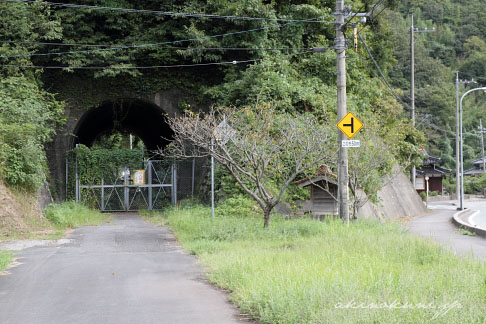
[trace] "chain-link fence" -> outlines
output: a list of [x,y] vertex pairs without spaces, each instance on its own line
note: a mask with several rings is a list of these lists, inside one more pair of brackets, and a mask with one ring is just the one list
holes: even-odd
[[112,172],[104,173],[103,178],[87,180],[79,175],[83,173],[77,162],[75,154],[70,154],[66,161],[66,196],[86,204],[93,208],[97,208],[103,211],[131,211],[143,209],[160,210],[169,205],[174,204],[183,199],[194,197],[197,159],[183,160],[145,160],[143,169],[130,168],[122,166]]

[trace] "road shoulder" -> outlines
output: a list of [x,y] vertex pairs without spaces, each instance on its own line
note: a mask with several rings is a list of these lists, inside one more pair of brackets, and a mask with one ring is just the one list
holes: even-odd
[[472,256],[479,259],[486,260],[486,239],[476,236],[472,236],[461,234],[460,230],[453,224],[451,220],[456,211],[451,209],[435,209],[428,213],[412,218],[405,226],[411,233],[430,238],[439,243],[445,246],[457,255],[466,256]]

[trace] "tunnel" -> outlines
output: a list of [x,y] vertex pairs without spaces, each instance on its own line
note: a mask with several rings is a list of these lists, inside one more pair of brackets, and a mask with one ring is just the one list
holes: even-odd
[[137,136],[143,141],[145,148],[149,151],[155,151],[159,149],[163,149],[171,140],[173,133],[167,122],[165,114],[163,110],[154,104],[136,99],[122,99],[114,101],[107,101],[98,106],[91,109],[84,113],[78,122],[74,130],[74,146],[77,144],[83,144],[90,147],[98,137],[117,131],[128,132]]

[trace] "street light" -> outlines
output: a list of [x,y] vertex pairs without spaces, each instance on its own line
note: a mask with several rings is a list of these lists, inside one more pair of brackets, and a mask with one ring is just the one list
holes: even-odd
[[463,159],[463,141],[462,120],[462,104],[464,97],[468,94],[472,92],[481,90],[486,91],[486,87],[478,87],[480,88],[476,88],[469,90],[463,94],[460,100],[460,115],[459,120],[460,142],[460,163],[461,181],[460,202],[460,210],[464,210],[464,180]]

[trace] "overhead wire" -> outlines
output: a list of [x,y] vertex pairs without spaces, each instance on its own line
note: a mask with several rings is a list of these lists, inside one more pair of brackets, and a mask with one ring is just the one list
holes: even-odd
[[[200,13],[193,13],[175,12],[155,10],[135,9],[114,7],[87,5],[52,2],[45,1],[25,0],[0,0],[0,2],[21,3],[25,3],[57,7],[77,9],[97,10],[102,11],[114,11],[126,13],[134,13],[151,14],[175,17],[203,18],[214,19],[238,20],[255,21],[270,21],[293,22],[302,22],[325,23],[327,22],[303,20],[280,18],[254,17],[243,16],[227,15],[206,14]],[[330,17],[333,15],[327,15],[323,17]]]
[[[217,50],[240,51],[265,50],[311,50],[315,48],[295,47],[235,47],[186,47],[168,46],[164,46],[159,49],[176,50]],[[96,44],[62,43],[38,42],[16,41],[10,41],[0,40],[0,43],[15,44],[36,45],[57,46],[80,47],[101,47],[124,46],[133,46],[137,44],[126,45],[124,44],[115,45],[117,44]]]
[[[72,66],[46,66],[28,65],[0,64],[0,68],[14,68],[37,69],[62,69],[85,70],[107,70],[111,69],[116,70],[154,69],[161,68],[178,68],[195,67],[217,65],[233,65],[245,63],[252,63],[264,60],[262,59],[252,59],[250,60],[239,60],[220,62],[197,63],[189,64],[159,65],[145,66],[78,66],[80,67]],[[304,51],[297,53],[293,53],[287,54],[287,56],[298,55],[314,52],[310,50],[308,51]]]
[[387,80],[372,54],[369,48],[359,32],[358,31],[358,36],[360,40],[363,44],[367,52],[375,67],[379,73],[380,77],[380,79],[387,87],[391,92],[393,95],[397,100],[399,102],[403,105],[406,110],[410,110],[411,109],[409,105],[403,101],[393,89]]
[[[374,58],[370,50],[360,33],[358,33],[358,37],[363,44],[367,52],[375,67],[379,73],[380,79],[386,86],[390,91],[399,103],[401,103],[405,110],[410,111],[410,106],[400,98],[400,97],[393,89],[387,80],[384,74]],[[451,135],[455,136],[455,132],[448,130],[442,128],[430,122],[430,116],[417,114],[416,117],[423,117],[419,124],[425,125],[423,127],[428,127],[441,132]],[[477,136],[476,134],[472,133],[463,133],[470,136]],[[427,123],[424,122],[427,121]]]
[[[109,51],[113,51],[125,49],[155,47],[163,45],[175,44],[200,40],[218,38],[235,35],[259,31],[275,28],[284,27],[290,25],[298,23],[296,22],[287,22],[289,23],[281,24],[271,25],[263,27],[240,31],[221,34],[204,36],[200,37],[181,40],[170,41],[155,43],[142,44],[134,45],[118,46],[107,48],[101,48],[81,50],[71,51],[58,52],[38,53],[24,54],[10,55],[1,55],[0,58],[12,58],[27,57],[48,56],[55,55],[57,56],[71,54],[88,53],[92,53]],[[319,19],[322,17],[315,17],[317,18],[312,18],[312,20]]]

